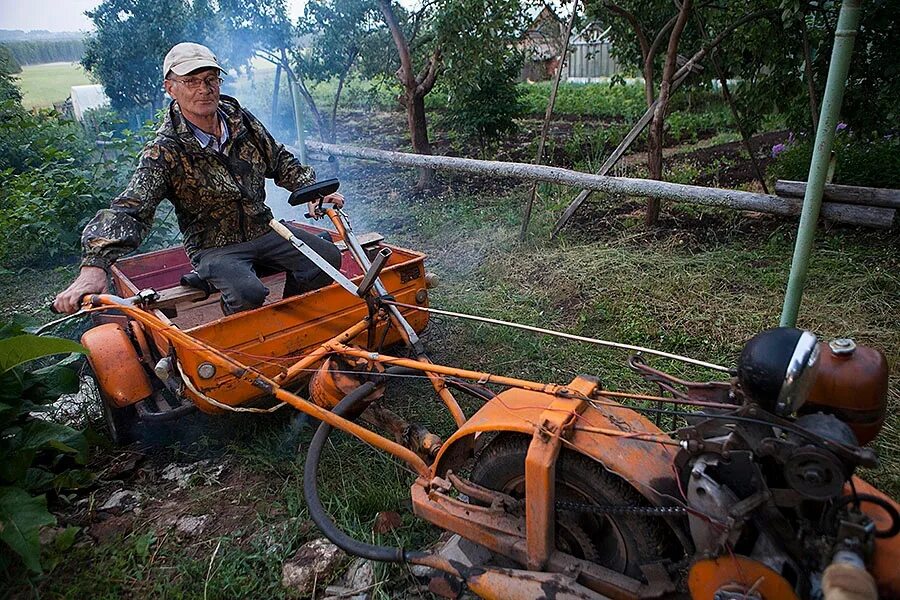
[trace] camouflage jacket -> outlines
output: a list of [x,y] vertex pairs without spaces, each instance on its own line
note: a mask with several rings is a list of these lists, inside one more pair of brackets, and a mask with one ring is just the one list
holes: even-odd
[[274,138],[257,119],[233,98],[221,95],[219,107],[225,113],[230,135],[221,152],[202,147],[188,126],[177,104],[173,102],[155,138],[144,147],[137,168],[124,192],[112,201],[110,208],[100,210],[85,228],[82,236],[83,256],[82,265],[107,268],[121,256],[136,249],[150,230],[156,208],[163,199],[168,199],[174,206],[185,249],[192,261],[200,250],[224,246],[257,238],[270,231],[268,224],[273,215],[265,203],[265,178],[273,178],[276,184],[291,191],[315,182],[315,174],[312,168],[304,166]]

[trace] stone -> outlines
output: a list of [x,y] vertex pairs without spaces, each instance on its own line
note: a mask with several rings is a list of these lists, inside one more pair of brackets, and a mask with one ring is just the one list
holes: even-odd
[[342,598],[346,600],[369,600],[372,590],[376,583],[375,565],[369,560],[357,557],[349,566],[345,572],[333,586],[329,586],[326,592],[336,598]]
[[209,515],[201,515],[199,516],[185,516],[178,518],[175,523],[175,527],[178,533],[184,536],[190,537],[198,535],[205,529],[206,524],[209,519]]
[[323,590],[325,584],[334,574],[346,557],[345,553],[325,538],[318,538],[307,543],[300,547],[293,557],[282,565],[282,586],[301,596],[306,596],[312,593],[315,587],[320,586]]
[[166,466],[160,475],[163,480],[174,482],[179,489],[187,488],[195,479],[199,479],[206,483],[210,483],[215,482],[222,473],[225,467],[224,464],[213,465],[211,460],[208,459],[185,465],[180,465],[173,463]]
[[101,505],[98,508],[99,511],[105,511],[119,514],[133,510],[139,503],[142,497],[140,493],[130,490],[123,489],[115,492]]
[[373,527],[373,532],[377,534],[384,534],[399,528],[402,524],[402,519],[398,513],[391,511],[384,511],[377,514]]

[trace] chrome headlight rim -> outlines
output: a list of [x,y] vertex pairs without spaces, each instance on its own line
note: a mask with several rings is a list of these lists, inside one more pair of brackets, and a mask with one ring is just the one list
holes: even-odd
[[820,350],[817,337],[812,332],[803,331],[795,346],[794,350],[787,366],[775,408],[778,415],[787,416],[797,411],[807,399],[810,388],[818,370]]

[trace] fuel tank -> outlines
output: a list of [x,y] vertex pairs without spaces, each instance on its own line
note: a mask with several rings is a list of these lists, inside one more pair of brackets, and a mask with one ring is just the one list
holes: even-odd
[[886,413],[889,369],[884,355],[878,350],[857,344],[851,339],[844,338],[820,343],[819,371],[813,383],[807,400],[800,410],[800,414],[823,412],[833,414],[849,425],[855,434],[860,445],[864,445],[876,437],[882,426]]

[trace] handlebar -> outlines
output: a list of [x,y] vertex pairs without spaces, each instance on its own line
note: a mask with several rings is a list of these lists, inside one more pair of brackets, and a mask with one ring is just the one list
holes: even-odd
[[317,219],[325,215],[322,209],[322,201],[328,196],[338,191],[340,184],[340,180],[332,178],[324,180],[305,186],[294,191],[290,196],[288,200],[289,205],[293,206],[297,206],[304,203],[315,202],[319,202],[313,214],[306,213],[304,217]]

